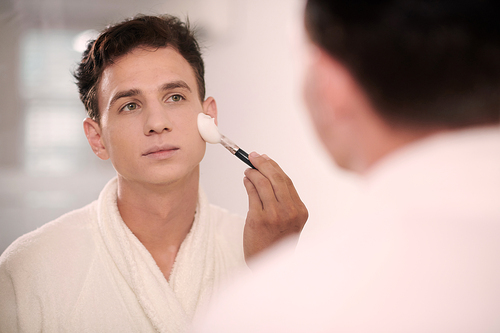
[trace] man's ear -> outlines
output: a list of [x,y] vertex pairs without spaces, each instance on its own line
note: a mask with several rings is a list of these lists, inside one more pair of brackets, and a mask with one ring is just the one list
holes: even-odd
[[352,102],[356,93],[356,84],[350,73],[340,62],[333,58],[324,51],[320,50],[318,62],[321,68],[320,75],[320,86],[322,89],[321,93],[329,105],[331,105],[334,113],[334,118],[338,120],[343,118],[352,116]]
[[100,125],[95,121],[90,118],[86,118],[83,123],[85,134],[89,143],[91,147],[94,152],[100,159],[105,160],[109,159],[109,155],[106,148],[102,142],[101,129]]
[[323,121],[328,119],[338,123],[344,121],[350,122],[366,113],[371,106],[364,91],[348,69],[338,60],[329,55],[326,51],[316,48],[314,59],[314,71],[315,75],[313,79],[316,83],[315,88],[317,91],[313,96],[318,96],[318,101],[312,101],[314,107],[319,110],[323,111]]
[[208,115],[215,119],[215,124],[218,125],[217,116],[217,106],[214,98],[212,97],[208,97],[203,103],[203,112]]

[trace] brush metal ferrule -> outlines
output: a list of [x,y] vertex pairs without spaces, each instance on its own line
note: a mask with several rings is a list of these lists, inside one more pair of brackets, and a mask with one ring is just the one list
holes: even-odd
[[240,148],[232,141],[223,135],[221,135],[221,144],[227,149],[234,155]]
[[222,135],[221,136],[221,141],[220,143],[234,155],[249,166],[254,169],[256,169],[249,160],[248,155],[245,151],[240,148],[232,141],[226,137]]

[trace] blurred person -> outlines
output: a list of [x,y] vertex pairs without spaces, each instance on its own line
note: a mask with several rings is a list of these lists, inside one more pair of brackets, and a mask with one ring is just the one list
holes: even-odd
[[500,332],[500,326],[500,118],[500,28],[495,1],[409,0],[308,0],[305,9],[305,24],[311,56],[304,83],[305,100],[317,133],[333,160],[340,166],[362,175],[364,188],[355,213],[344,219],[335,221],[315,237],[300,244],[293,257],[283,257],[291,250],[285,242],[261,259],[252,275],[245,275],[218,298],[204,319],[196,323],[193,332],[288,332]]
[[183,332],[193,317],[198,307],[209,300],[212,292],[234,271],[245,268],[248,260],[277,240],[288,235],[298,235],[307,218],[307,211],[297,194],[290,180],[273,160],[265,156],[252,157],[252,163],[257,168],[245,171],[244,183],[249,195],[249,210],[246,221],[218,207],[211,205],[199,186],[199,164],[204,155],[206,146],[198,131],[197,116],[201,112],[217,118],[216,102],[212,97],[205,98],[204,67],[198,44],[189,25],[172,16],[141,16],[107,28],[95,41],[90,42],[75,73],[80,94],[89,116],[84,122],[85,134],[94,153],[103,160],[110,159],[118,175],[103,188],[98,199],[85,207],[71,212],[16,240],[0,257],[0,332]]

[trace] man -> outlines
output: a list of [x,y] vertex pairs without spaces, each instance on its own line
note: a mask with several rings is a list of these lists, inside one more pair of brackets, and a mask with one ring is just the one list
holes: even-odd
[[244,182],[249,195],[250,210],[245,224],[237,217],[220,208],[210,205],[199,187],[199,164],[205,152],[205,144],[198,132],[196,119],[200,111],[217,118],[216,101],[211,97],[205,99],[204,68],[198,45],[189,27],[174,17],[139,16],[108,28],[94,41],[90,43],[75,74],[81,97],[90,117],[84,120],[84,129],[90,146],[100,159],[110,159],[118,175],[105,186],[98,200],[83,208],[69,213],[37,230],[22,237],[7,249],[0,259],[0,332],[67,332],[183,332],[200,306],[210,299],[211,294],[231,273],[245,265],[245,261],[280,238],[300,232],[307,218],[307,212],[290,181],[276,163],[265,156],[253,154],[252,162],[258,170],[247,170]]
[[228,290],[194,331],[205,332],[500,332],[500,324],[500,171],[500,26],[494,1],[307,0],[305,14],[306,29],[310,38],[311,62],[305,84],[305,98],[318,135],[337,164],[362,175],[367,183],[356,214],[332,225],[309,243],[300,244],[295,257],[284,260],[283,256],[288,250],[286,243],[261,262],[260,268]]

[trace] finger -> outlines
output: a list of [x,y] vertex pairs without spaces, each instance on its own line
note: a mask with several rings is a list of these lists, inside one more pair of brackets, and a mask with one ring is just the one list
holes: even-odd
[[284,180],[286,183],[293,197],[299,199],[299,197],[298,192],[297,192],[292,180],[291,179],[283,170],[279,165],[279,164],[265,154],[261,155],[263,157],[271,163],[271,164],[277,171],[283,175],[284,175]]
[[270,162],[274,167],[276,169],[284,175],[284,180],[287,185],[290,195],[295,202],[301,201],[300,197],[298,193],[292,180],[291,179],[282,169],[274,160],[270,159],[269,160]]
[[277,171],[283,175],[283,179],[287,185],[290,195],[294,201],[295,202],[302,202],[298,193],[291,179],[282,169],[277,162],[270,158],[265,154],[261,156],[268,161]]
[[263,210],[263,205],[257,190],[251,181],[246,177],[244,177],[243,182],[249,198],[249,211],[254,211],[259,212]]
[[268,209],[271,205],[275,205],[277,203],[277,199],[273,187],[270,182],[260,171],[253,169],[246,169],[245,174],[246,178],[252,183],[256,190],[261,201],[264,210]]
[[276,197],[277,201],[282,202],[293,201],[295,197],[299,197],[290,179],[283,171],[276,162],[271,159],[266,155],[260,155],[254,152],[249,155],[252,163],[264,177],[268,179],[272,186]]

